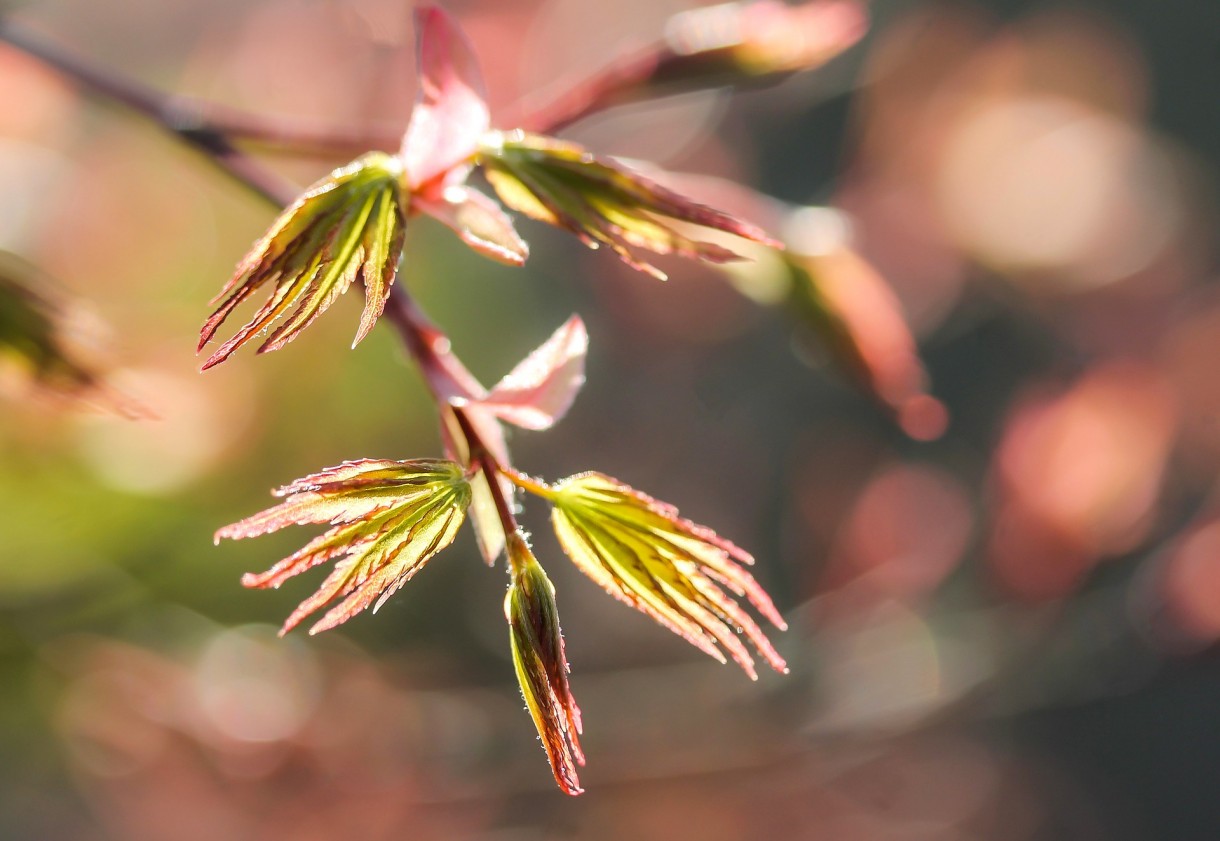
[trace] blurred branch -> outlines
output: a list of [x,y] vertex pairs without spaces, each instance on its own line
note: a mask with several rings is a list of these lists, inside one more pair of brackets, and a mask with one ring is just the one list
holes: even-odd
[[257,163],[233,145],[226,134],[207,122],[194,102],[167,95],[136,80],[118,75],[6,21],[0,20],[0,41],[38,59],[88,92],[107,100],[123,105],[150,120],[188,145],[205,155],[236,180],[280,207],[291,202],[297,193],[294,187]]
[[[230,126],[222,117],[237,117],[236,128],[253,127],[257,118],[167,94],[93,63],[6,21],[0,21],[0,41],[35,57],[94,96],[126,106],[201,153],[239,183],[278,207],[286,207],[296,199],[299,189],[232,144]],[[447,404],[451,396],[477,393],[482,387],[451,350],[448,338],[421,310],[401,284],[393,286],[384,312],[424,375],[426,385],[439,406]],[[491,450],[469,423],[461,424],[472,453],[490,454]],[[285,138],[272,123],[263,122],[260,129],[268,137]],[[480,464],[488,473],[489,485],[497,486],[486,458],[480,457]],[[506,500],[497,500],[497,507],[508,512],[507,528],[512,516]]]
[[620,105],[696,91],[720,88],[766,87],[779,83],[800,72],[818,68],[856,43],[867,28],[867,12],[853,0],[812,0],[792,6],[772,0],[752,0],[692,9],[669,17],[662,37],[644,48],[621,53],[595,74],[574,85],[570,85],[541,107],[530,109],[521,104],[511,109],[508,124],[551,135],[588,116]]
[[[21,26],[0,18],[0,41],[39,59],[90,92],[138,112],[212,157],[222,159],[234,154],[233,139],[246,140],[281,152],[325,156],[363,152],[371,148],[395,148],[400,141],[401,130],[343,129],[291,121],[281,117],[271,118],[194,97],[166,94],[131,78],[120,76],[49,41]],[[248,172],[238,180],[258,179],[259,172]],[[259,193],[269,198],[273,195],[260,189]]]

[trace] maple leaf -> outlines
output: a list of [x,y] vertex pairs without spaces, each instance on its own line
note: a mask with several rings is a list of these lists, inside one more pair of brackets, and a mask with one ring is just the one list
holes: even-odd
[[403,141],[401,155],[406,171],[407,183],[413,191],[441,176],[445,176],[471,159],[478,150],[481,138],[490,126],[490,113],[486,100],[486,88],[474,49],[459,25],[446,11],[434,6],[426,6],[415,9],[419,91]]
[[[485,471],[479,470],[470,477],[471,501],[469,512],[480,552],[488,566],[494,565],[504,546],[505,536],[490,481],[499,482],[501,495],[510,500],[515,490],[510,481],[502,475],[490,479]],[[481,444],[489,450],[499,464],[510,464],[503,427],[492,412],[475,403],[463,406],[462,410],[468,423],[475,429]],[[441,435],[445,453],[448,457],[464,464],[471,463],[472,454],[466,437],[457,418],[453,405],[441,405],[440,409]]]
[[528,245],[515,230],[511,219],[492,199],[475,189],[465,185],[451,185],[439,190],[439,198],[430,192],[416,194],[413,203],[414,207],[452,229],[466,245],[481,255],[505,264],[515,266],[523,265],[529,254]]
[[582,729],[580,713],[570,689],[567,663],[555,599],[555,588],[518,532],[507,539],[512,579],[504,604],[504,612],[510,626],[510,641],[516,675],[529,711],[540,736],[557,783],[566,794],[574,795],[582,793],[575,766],[585,762],[578,737]]
[[538,431],[549,428],[568,411],[585,380],[584,364],[588,346],[588,335],[582,319],[574,315],[498,382],[478,403],[501,419],[522,428]]
[[397,157],[374,151],[339,169],[314,184],[277,218],[267,233],[256,242],[213,303],[224,300],[202,328],[198,348],[201,352],[235,308],[268,283],[273,287],[268,298],[251,319],[203,363],[204,370],[221,363],[240,347],[270,327],[296,305],[296,309],[259,348],[260,353],[276,350],[291,342],[359,278],[365,289],[366,303],[353,347],[363,339],[380,316],[396,276],[403,247],[406,197],[401,188],[402,166]]
[[491,126],[482,71],[469,41],[453,17],[437,7],[422,7],[415,11],[419,92],[400,151],[407,183],[413,192],[413,208],[432,217],[454,230],[467,245],[482,255],[510,265],[522,265],[528,255],[528,247],[515,230],[511,220],[493,200],[464,183],[482,139]]
[[782,247],[755,226],[691,200],[608,159],[597,157],[579,145],[517,130],[510,132],[491,132],[485,137],[480,158],[485,175],[501,200],[511,208],[531,218],[566,229],[592,249],[605,245],[629,266],[664,280],[664,272],[632,255],[633,248],[720,263],[743,258],[721,245],[695,240],[680,231],[673,223],[683,223],[716,230],[775,247]]
[[666,51],[646,79],[654,88],[707,86],[717,81],[740,84],[743,80],[782,76],[819,67],[860,40],[867,27],[867,9],[855,0],[816,0],[794,6],[775,0],[729,3],[692,9],[672,16],[666,27]]
[[279,587],[285,580],[338,557],[339,561],[316,593],[301,603],[285,622],[281,633],[286,633],[311,614],[335,600],[340,599],[310,630],[311,635],[335,627],[372,605],[375,609],[411,578],[438,552],[451,543],[463,520],[472,495],[462,467],[449,460],[421,459],[408,461],[372,460],[351,461],[292,482],[272,493],[286,501],[216,532],[215,538],[243,539],[270,533],[290,525],[328,524],[333,527],[263,573],[244,575],[242,585],[255,588]]
[[707,528],[680,518],[677,510],[601,473],[586,473],[564,479],[543,492],[553,503],[552,521],[561,545],[578,567],[613,596],[639,610],[722,663],[726,661],[722,648],[755,680],[754,660],[733,629],[738,629],[776,671],[787,673],[786,664],[756,623],[724,590],[745,598],[781,631],[787,626],[760,585],[740,564],[753,564],[752,556]]
[[[446,455],[461,463],[469,463],[471,454],[453,409],[458,406],[498,463],[505,465],[510,463],[502,421],[533,430],[547,429],[566,413],[584,381],[584,361],[588,340],[583,320],[573,315],[552,336],[517,365],[489,392],[474,380],[453,383],[454,390],[446,396],[446,404],[441,406],[441,432]],[[480,550],[489,566],[494,563],[504,545],[504,534],[487,476],[481,471],[471,477],[472,499],[470,515]],[[515,491],[512,483],[502,475],[496,478],[505,497],[511,499]]]

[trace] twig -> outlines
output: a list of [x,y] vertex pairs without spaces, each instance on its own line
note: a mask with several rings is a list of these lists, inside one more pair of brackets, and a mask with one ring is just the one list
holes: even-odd
[[[94,95],[125,106],[198,151],[240,184],[282,209],[296,199],[299,189],[232,144],[226,126],[223,130],[204,117],[202,111],[192,113],[182,100],[103,68],[12,25],[0,22],[0,40],[38,59]],[[423,373],[425,382],[437,405],[446,405],[455,397],[469,397],[481,392],[481,386],[451,349],[449,338],[429,320],[400,282],[392,287],[384,314]],[[516,530],[515,519],[496,477],[498,467],[494,457],[459,408],[455,410],[473,460],[478,453],[508,536]],[[276,130],[267,128],[270,137]]]

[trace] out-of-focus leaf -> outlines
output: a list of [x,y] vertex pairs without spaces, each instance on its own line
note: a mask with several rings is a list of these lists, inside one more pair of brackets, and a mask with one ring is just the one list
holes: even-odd
[[476,153],[481,136],[490,128],[490,117],[481,70],[471,45],[458,24],[448,13],[436,6],[416,8],[417,58],[420,90],[403,141],[401,156],[405,165],[408,184],[413,190],[447,172]]
[[461,466],[448,460],[425,459],[409,461],[369,460],[350,461],[296,481],[273,492],[286,501],[216,532],[216,540],[252,538],[293,525],[328,523],[333,527],[263,573],[243,576],[246,587],[279,587],[285,580],[335,558],[341,558],[317,592],[303,602],[286,620],[281,633],[289,631],[310,614],[341,598],[310,630],[311,635],[335,627],[371,606],[375,608],[410,579],[438,552],[452,542],[471,500],[471,490]]
[[555,589],[520,534],[514,534],[507,540],[512,579],[504,604],[504,612],[510,626],[510,640],[515,670],[522,693],[546,751],[556,782],[565,793],[575,795],[582,793],[576,769],[585,762],[578,737],[582,729],[580,711],[571,692],[568,676],[569,671],[555,599]]
[[294,339],[359,278],[365,287],[366,303],[354,345],[365,337],[382,312],[398,270],[405,230],[404,199],[400,186],[402,168],[398,158],[382,153],[369,153],[314,184],[279,216],[271,228],[254,246],[238,266],[233,277],[213,302],[224,301],[203,326],[199,343],[201,352],[234,309],[268,283],[273,287],[268,298],[249,321],[215,351],[202,366],[205,370],[225,360],[238,348],[269,328],[295,305],[296,309],[259,348],[260,353],[279,349]]
[[819,0],[792,5],[774,0],[760,0],[698,8],[675,15],[666,26],[665,39],[668,49],[646,81],[655,88],[703,86],[749,80],[756,81],[819,67],[857,42],[866,31],[868,19],[864,6],[852,0]]
[[454,230],[469,247],[486,257],[508,265],[522,266],[528,256],[528,245],[517,233],[510,218],[492,199],[475,189],[462,185],[455,185],[443,189],[439,201],[424,194],[417,194],[414,199],[415,208],[426,213]]
[[604,244],[629,266],[664,280],[661,270],[634,257],[631,248],[719,263],[742,259],[724,246],[691,238],[675,227],[675,222],[709,228],[779,248],[779,244],[754,226],[722,212],[693,201],[607,159],[596,157],[578,145],[520,131],[489,134],[482,148],[481,164],[491,185],[507,206],[539,221],[567,229],[592,249]]
[[574,315],[500,381],[479,403],[503,420],[525,429],[540,430],[547,429],[566,414],[585,380],[584,364],[588,346],[588,336],[582,319]]
[[900,426],[912,437],[923,440],[935,439],[944,431],[948,418],[944,405],[926,392],[927,376],[898,300],[878,273],[861,256],[844,246],[815,254],[786,253],[793,281],[789,307],[808,323],[825,344],[835,361],[853,380],[896,418]]
[[865,5],[857,0],[816,0],[798,4],[761,0],[754,2],[733,2],[695,8],[675,14],[665,23],[663,40],[652,49],[622,56],[583,85],[567,89],[547,105],[522,117],[520,127],[552,133],[585,117],[619,105],[691,91],[728,86],[759,86],[778,83],[794,73],[816,69],[856,44],[867,30],[868,18]]
[[739,630],[775,670],[786,673],[786,664],[754,620],[722,588],[746,599],[781,631],[787,626],[762,588],[740,564],[753,564],[752,556],[710,530],[679,517],[677,510],[600,473],[585,473],[561,481],[552,487],[553,524],[562,546],[579,568],[610,594],[641,611],[719,661],[725,662],[722,646],[753,680],[757,678],[752,657],[736,634]]
[[50,395],[107,410],[132,418],[149,417],[149,411],[109,387],[95,368],[79,359],[69,340],[68,318],[61,301],[45,287],[51,282],[33,266],[11,254],[0,252],[0,362],[17,372],[21,380]]

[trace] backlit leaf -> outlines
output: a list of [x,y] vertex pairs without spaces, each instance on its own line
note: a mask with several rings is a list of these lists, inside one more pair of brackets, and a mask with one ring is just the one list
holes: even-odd
[[438,220],[455,231],[470,248],[486,257],[508,265],[518,266],[523,265],[528,256],[528,246],[517,233],[509,216],[491,199],[475,189],[462,185],[443,188],[440,200],[418,193],[414,200],[415,208]]
[[731,595],[745,598],[781,631],[787,627],[767,595],[741,564],[753,564],[749,554],[706,528],[679,517],[677,510],[600,473],[587,473],[565,479],[551,488],[553,526],[563,547],[579,568],[610,594],[641,611],[719,661],[725,662],[724,650],[754,679],[754,660],[736,634],[741,632],[775,670],[786,673],[788,667],[759,627]]
[[365,337],[380,316],[396,276],[405,234],[404,199],[400,189],[401,165],[395,156],[371,152],[314,184],[279,216],[269,231],[254,246],[238,266],[233,277],[213,302],[224,301],[203,326],[198,348],[201,352],[232,312],[265,285],[271,285],[270,295],[253,317],[203,363],[204,370],[224,361],[237,349],[285,318],[259,349],[260,353],[279,349],[294,339],[358,279],[364,284],[366,303],[353,347]]
[[490,115],[486,101],[485,85],[473,48],[457,23],[446,11],[434,6],[416,8],[417,59],[420,90],[403,141],[401,155],[405,165],[409,185],[414,190],[459,165],[477,151],[480,139],[490,126]]
[[899,301],[884,280],[866,260],[845,246],[813,254],[787,253],[787,260],[793,283],[789,306],[812,327],[835,360],[851,379],[888,411],[905,431],[915,439],[926,440],[940,437],[949,419],[943,404],[927,393],[927,375]]
[[588,336],[583,321],[577,316],[573,316],[543,344],[536,349],[503,378],[480,403],[503,420],[525,429],[542,430],[550,427],[567,412],[585,380],[584,363],[588,345]]
[[634,257],[632,248],[719,263],[740,259],[739,255],[718,244],[691,238],[680,230],[681,224],[708,228],[769,245],[780,246],[760,229],[725,213],[693,201],[610,160],[596,157],[578,145],[520,131],[487,135],[480,160],[490,183],[507,206],[532,218],[569,230],[590,247],[607,246],[629,266],[662,279],[666,276],[655,267]]
[[328,524],[332,527],[265,572],[243,576],[243,585],[256,588],[279,587],[285,580],[338,557],[339,561],[316,593],[304,601],[287,619],[281,633],[287,632],[306,617],[334,601],[339,600],[311,629],[311,634],[335,627],[371,606],[375,608],[411,578],[438,552],[452,542],[470,503],[470,487],[459,464],[450,461],[425,459],[410,461],[366,460],[348,462],[296,481],[274,492],[285,502],[217,531],[215,540],[251,538],[293,525]]
[[[472,500],[469,511],[480,552],[489,566],[494,564],[504,546],[504,531],[486,474],[479,470],[469,480]],[[503,427],[493,413],[477,402],[463,403],[463,411],[482,442],[501,465],[510,463]],[[459,463],[469,463],[470,455],[468,446],[451,406],[441,406],[441,433],[446,455]],[[516,489],[507,478],[501,476],[496,479],[505,498],[512,499]]]
[[655,88],[704,86],[775,76],[817,68],[858,41],[867,29],[867,10],[856,0],[819,0],[793,5],[773,0],[758,0],[696,8],[673,16],[666,28],[667,54],[662,57],[647,80]]

